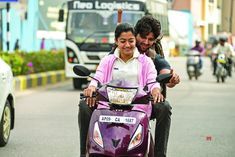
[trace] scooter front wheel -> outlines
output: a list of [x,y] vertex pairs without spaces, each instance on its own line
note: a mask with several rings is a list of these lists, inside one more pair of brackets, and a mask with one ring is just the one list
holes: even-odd
[[148,157],[154,157],[154,141],[151,133],[150,136],[150,141],[149,152],[147,156]]

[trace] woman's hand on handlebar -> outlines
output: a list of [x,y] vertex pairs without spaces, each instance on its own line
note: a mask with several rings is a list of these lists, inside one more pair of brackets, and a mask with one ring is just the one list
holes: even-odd
[[84,92],[83,90],[84,96],[88,97],[86,99],[86,103],[91,107],[95,106],[95,104],[96,98],[94,97],[92,97],[92,95],[95,91],[96,93],[96,87],[94,86],[88,86],[88,88],[84,89]]
[[154,104],[157,103],[164,101],[164,97],[161,93],[161,90],[158,88],[154,88],[151,92],[151,93],[153,97]]

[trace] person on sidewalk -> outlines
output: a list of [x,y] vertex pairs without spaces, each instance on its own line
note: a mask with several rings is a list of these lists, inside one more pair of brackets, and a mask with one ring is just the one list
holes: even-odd
[[17,51],[20,49],[19,43],[19,39],[17,39],[14,46],[14,50]]

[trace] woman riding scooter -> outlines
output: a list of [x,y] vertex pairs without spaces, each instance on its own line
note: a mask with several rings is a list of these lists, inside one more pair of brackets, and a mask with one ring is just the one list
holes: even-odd
[[[154,67],[154,65],[151,59],[145,55],[139,53],[138,49],[136,47],[136,41],[135,37],[134,28],[130,25],[126,23],[118,25],[115,31],[115,43],[117,47],[114,53],[107,56],[102,59],[97,69],[96,73],[94,77],[102,83],[107,83],[114,79],[122,79],[126,80],[130,82],[136,83],[143,87],[148,83],[153,82],[156,80],[157,73]],[[83,92],[85,96],[89,96],[91,98],[87,98],[86,102],[81,101],[79,105],[79,120],[80,136],[82,143],[80,143],[81,149],[81,156],[85,156],[86,152],[86,141],[89,124],[90,119],[92,112],[97,106],[95,106],[95,100],[92,96],[92,93],[96,91],[97,85],[97,81],[92,80],[88,87]],[[154,83],[149,85],[149,88],[153,97],[154,103],[161,102],[164,98],[161,92],[159,83]],[[145,106],[140,105],[139,107],[145,110],[149,118],[151,114],[151,105],[143,105]]]

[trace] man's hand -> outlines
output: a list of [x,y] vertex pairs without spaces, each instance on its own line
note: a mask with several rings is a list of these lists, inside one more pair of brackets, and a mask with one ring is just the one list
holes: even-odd
[[87,104],[91,107],[95,106],[95,104],[96,98],[92,97],[92,95],[95,91],[96,93],[96,87],[94,86],[89,86],[88,88],[84,89],[83,94],[84,92],[84,96],[87,96],[86,101]]
[[180,79],[179,75],[175,73],[173,69],[171,69],[170,73],[172,74],[172,78],[168,81],[170,82],[166,84],[167,86],[167,87],[171,88],[175,86],[175,85],[180,83]]
[[164,101],[164,98],[162,94],[161,93],[160,89],[159,88],[155,88],[151,91],[152,97],[153,95],[154,104],[157,103]]

